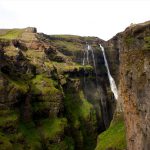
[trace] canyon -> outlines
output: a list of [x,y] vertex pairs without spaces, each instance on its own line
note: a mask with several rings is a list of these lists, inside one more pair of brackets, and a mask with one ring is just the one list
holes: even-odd
[[32,27],[28,27],[23,29],[0,29],[0,149],[5,150],[99,150],[148,150],[150,146],[150,21],[139,24],[133,24],[125,29],[125,31],[119,33],[109,40],[105,41],[97,37],[84,37],[73,35],[47,35],[43,33],[38,33],[36,28]]

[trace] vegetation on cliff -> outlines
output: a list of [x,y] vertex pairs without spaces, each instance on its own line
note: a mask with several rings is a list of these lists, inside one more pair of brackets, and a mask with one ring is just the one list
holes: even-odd
[[[19,149],[17,150],[32,149],[68,150],[66,149],[72,150],[76,148],[83,149],[92,149],[96,146],[97,126],[96,113],[93,106],[86,98],[82,88],[82,83],[85,70],[86,72],[86,76],[92,76],[94,68],[90,65],[82,66],[80,62],[73,60],[77,57],[72,55],[76,51],[78,51],[80,56],[82,56],[85,41],[80,37],[72,36],[73,40],[69,41],[70,37],[62,36],[65,40],[51,40],[51,37],[44,39],[43,40],[41,35],[37,33],[31,28],[20,30],[15,29],[3,32],[0,36],[0,63],[0,109],[1,107],[0,116],[0,145],[4,150]],[[66,55],[66,51],[71,53],[71,56]]]
[[[109,149],[122,150],[126,149],[126,140],[124,120],[120,117],[113,114],[115,110],[115,103],[113,95],[110,90],[109,82],[107,76],[103,56],[99,49],[99,41],[106,46],[106,53],[112,74],[120,87],[125,100],[126,105],[131,104],[133,112],[138,119],[140,112],[138,110],[144,111],[143,115],[149,111],[144,107],[140,107],[145,101],[147,97],[142,98],[146,91],[149,96],[148,90],[143,91],[146,85],[148,89],[149,62],[150,37],[149,32],[149,23],[129,27],[123,32],[115,36],[114,38],[107,42],[95,37],[84,37],[69,35],[46,35],[41,33],[37,33],[35,28],[4,30],[0,30],[0,146],[2,150],[27,150],[39,150],[43,149],[50,150],[72,150],[76,149],[83,150],[93,150],[96,146],[96,150],[105,150]],[[143,99],[142,103],[139,101],[132,102],[133,91],[139,98]],[[86,52],[88,44],[92,46],[94,52],[90,51]],[[121,84],[119,85],[118,72],[125,77],[121,79]],[[83,58],[90,62],[83,65]],[[146,135],[146,127],[141,136]],[[135,90],[132,85],[139,85]],[[119,71],[120,60],[122,61],[120,70]],[[129,92],[125,87],[130,88]],[[136,124],[141,125],[141,121]],[[128,116],[128,112],[124,115]],[[120,45],[123,46],[120,50]],[[130,100],[128,102],[128,95]],[[126,109],[131,108],[127,106]]]
[[105,131],[98,136],[98,138],[96,150],[105,150],[109,149],[122,150],[126,149],[127,146],[126,145],[125,127],[124,121],[122,117],[117,117],[116,115],[114,119],[111,123],[110,127]]

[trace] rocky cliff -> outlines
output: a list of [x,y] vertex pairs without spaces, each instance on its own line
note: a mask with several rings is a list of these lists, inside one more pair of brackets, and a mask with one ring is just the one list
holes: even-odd
[[[149,92],[150,94],[150,85],[149,81],[150,73],[150,21],[144,23],[138,24],[133,24],[127,28],[123,32],[119,33],[107,42],[108,56],[110,62],[114,62],[119,61],[119,67],[114,67],[113,63],[110,63],[110,67],[114,73],[115,78],[118,83],[119,97],[117,103],[116,111],[114,115],[114,118],[108,130],[103,133],[99,135],[97,149],[110,149],[108,148],[115,149],[125,149],[125,137],[124,133],[126,132],[127,145],[127,150],[148,150],[150,146],[150,131],[149,127],[150,123],[149,121],[150,111],[150,102],[149,104],[150,97]],[[123,117],[125,120],[125,127],[122,121]],[[119,55],[119,60],[114,59]],[[110,56],[110,50],[112,54]],[[126,131],[125,130],[126,125]]]
[[150,81],[149,83],[150,77],[150,21],[145,23],[131,26],[125,30],[122,38],[123,42],[122,48],[120,51],[120,87],[121,99],[123,100],[123,104],[125,120],[126,124],[127,134],[128,149],[137,150],[148,150],[150,146],[150,127],[149,129],[150,121]]
[[[26,28],[24,29],[0,30],[0,111],[0,144],[3,149],[51,149],[65,149],[63,150],[79,149],[90,150],[96,148],[96,140],[99,133],[107,129],[112,119],[115,106],[114,98],[110,88],[104,63],[103,57],[98,45],[99,42],[104,43],[104,41],[95,37],[85,37],[66,35],[49,36],[42,33],[37,33],[36,28]],[[89,44],[92,48],[92,50],[87,51],[87,47]],[[83,59],[85,63],[83,66]]]

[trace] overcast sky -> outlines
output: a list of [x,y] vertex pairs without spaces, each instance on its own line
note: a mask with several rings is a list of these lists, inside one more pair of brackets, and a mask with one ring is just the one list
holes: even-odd
[[0,0],[0,28],[22,28],[26,27],[31,26],[37,27],[38,32],[43,32],[49,34],[70,34],[86,36],[96,36],[101,38],[105,40],[109,39],[117,33],[124,30],[128,26],[132,23],[138,23],[150,20],[150,0]]

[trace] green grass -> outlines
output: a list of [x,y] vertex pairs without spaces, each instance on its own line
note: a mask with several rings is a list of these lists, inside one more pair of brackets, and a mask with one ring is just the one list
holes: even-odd
[[43,75],[37,75],[32,81],[32,89],[34,93],[34,94],[38,94],[41,93],[46,96],[51,97],[56,96],[61,93],[60,92],[59,90],[55,88],[55,83],[52,79],[48,78]]
[[52,63],[57,69],[58,73],[71,72],[75,71],[78,72],[81,70],[83,70],[83,69],[89,72],[92,72],[93,71],[93,67],[89,65],[83,66],[79,64],[75,63],[69,63],[71,64],[64,63],[52,62]]
[[57,40],[56,41],[52,41],[52,43],[56,48],[60,49],[61,52],[65,51],[64,52],[66,51],[67,52],[73,52],[80,51],[84,48],[82,44],[78,43],[65,41]]
[[0,38],[9,39],[14,39],[19,38],[22,34],[24,30],[22,29],[10,29],[12,30],[8,30],[4,35],[0,35]]
[[[45,144],[44,147],[49,148],[49,147],[53,150],[57,150],[57,148],[59,148],[58,150],[62,147],[59,146],[66,146],[68,144],[66,140],[65,139],[63,143],[63,140],[59,143],[58,144],[52,143],[50,145],[49,141],[54,139],[54,141],[57,136],[59,137],[62,133],[63,136],[64,132],[64,128],[67,127],[67,122],[66,118],[55,118],[51,119],[46,119],[40,120],[40,122],[39,126],[35,126],[35,124],[33,122],[29,123],[20,123],[19,130],[20,134],[21,132],[23,136],[26,143],[25,147],[29,149],[36,150],[42,149],[42,147],[41,143]],[[59,145],[60,144],[62,145]]]
[[63,35],[51,35],[49,36],[53,38],[56,39],[54,38],[59,39],[59,38],[65,40],[71,40],[69,39],[75,40],[79,40],[86,41],[95,40],[96,37],[85,36],[71,35],[65,35],[61,34]]
[[31,59],[29,60],[35,64],[40,62],[41,61],[42,63],[42,60],[45,55],[44,51],[37,51],[33,49],[30,49],[26,51],[25,54],[28,59]]
[[65,35],[61,34],[63,35],[51,35],[49,36],[53,38],[57,38],[70,39],[68,40],[73,39],[80,39],[81,37],[82,36],[74,35]]
[[96,150],[105,150],[109,149],[122,150],[126,149],[126,144],[125,129],[124,121],[121,119],[118,120],[113,122],[112,123],[108,129],[99,135],[98,140],[98,144],[96,148]]
[[87,118],[89,115],[91,111],[92,108],[93,110],[93,108],[92,104],[87,101],[87,99],[85,99],[83,92],[84,91],[80,91],[79,94],[80,98],[82,102],[81,106],[80,104],[79,106],[80,114],[83,118]]
[[[82,144],[83,141],[84,149],[87,150],[94,149],[94,148],[96,144],[96,131],[95,133],[96,125],[96,116],[95,111],[91,103],[89,103],[87,99],[85,97],[82,90],[76,91],[70,88],[71,89],[67,89],[67,94],[65,91],[65,97],[64,101],[65,105],[66,115],[70,123],[69,123],[71,127],[74,131],[73,132],[73,136],[75,140],[78,144],[79,140]],[[71,83],[74,84],[76,83]],[[90,130],[89,128],[90,125]]]
[[80,91],[78,96],[77,92],[76,94],[72,94],[74,93],[70,91],[69,93],[65,95],[65,106],[67,110],[67,112],[70,117],[75,127],[79,126],[80,124],[80,119],[84,120],[88,119],[88,118],[90,115],[91,111],[93,108],[92,104],[89,103],[85,98],[83,94],[83,91]]

